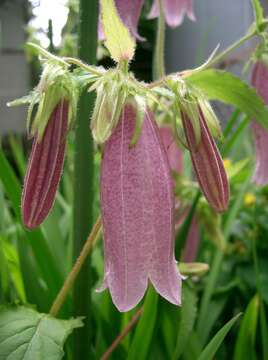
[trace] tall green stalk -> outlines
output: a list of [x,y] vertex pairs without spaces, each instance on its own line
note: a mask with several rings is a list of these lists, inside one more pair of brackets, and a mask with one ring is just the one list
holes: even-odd
[[[73,237],[73,257],[75,261],[79,255],[90,231],[93,225],[93,202],[94,192],[93,185],[94,173],[93,142],[89,129],[89,120],[94,103],[94,96],[85,91],[80,98],[77,116],[77,124],[75,132],[74,183],[74,197],[73,218],[74,222]],[[74,359],[89,359],[90,353],[92,335],[91,330],[91,287],[90,258],[84,264],[76,280],[73,294],[74,316],[85,316],[85,326],[77,331],[74,336]],[[97,38],[98,4],[98,0],[80,0],[80,12],[79,37],[78,44],[79,48],[78,55],[81,60],[90,64],[96,63]]]

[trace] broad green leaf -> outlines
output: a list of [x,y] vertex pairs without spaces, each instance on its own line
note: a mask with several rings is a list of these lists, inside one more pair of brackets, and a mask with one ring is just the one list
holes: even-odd
[[173,358],[175,360],[179,359],[185,350],[190,336],[193,329],[194,324],[197,312],[197,298],[195,293],[186,283],[183,285],[182,298],[181,316],[177,334],[177,339],[174,353]]
[[256,294],[249,304],[246,310],[245,314],[241,323],[236,343],[235,347],[235,351],[234,360],[240,360],[244,359],[253,360],[256,358],[255,349],[255,345],[257,325],[259,306],[259,298]]
[[65,341],[74,329],[83,326],[82,320],[78,319],[62,320],[54,318],[50,315],[39,313],[32,309],[25,307],[14,307],[10,306],[0,308],[0,341],[1,347],[0,356],[0,360],[41,360],[45,359],[54,360],[62,359],[64,354],[63,347]]
[[133,58],[135,50],[135,42],[131,36],[129,31],[127,27],[123,23],[118,13],[113,0],[101,0],[102,18],[102,23],[104,32],[106,39],[105,44],[110,53],[111,57],[117,62],[123,61],[124,60],[129,61]]
[[201,90],[210,100],[219,100],[225,103],[233,105],[248,115],[250,119],[254,119],[259,122],[262,126],[268,130],[268,109],[265,105],[262,98],[258,96],[255,90],[233,74],[223,71],[213,69],[209,69],[198,73],[193,74],[186,78],[187,81]]
[[239,314],[234,317],[226,324],[222,327],[212,339],[202,352],[200,356],[199,355],[198,360],[209,360],[214,359],[215,355],[225,338],[228,333],[241,314]]
[[158,296],[154,289],[153,290],[152,285],[149,289],[145,299],[144,306],[144,310],[139,321],[137,326],[135,332],[129,351],[128,355],[127,360],[135,360],[137,359],[142,360],[146,360],[147,358],[150,345],[152,339],[157,317],[157,312]]

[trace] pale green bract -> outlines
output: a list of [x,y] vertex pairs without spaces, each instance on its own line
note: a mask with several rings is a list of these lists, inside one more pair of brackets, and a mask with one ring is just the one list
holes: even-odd
[[123,23],[119,16],[117,11],[113,0],[101,0],[102,16],[102,20],[103,28],[106,40],[105,43],[106,46],[109,51],[112,58],[115,62],[126,61],[131,61],[134,55],[135,51],[135,42],[133,38],[132,38],[128,29]]

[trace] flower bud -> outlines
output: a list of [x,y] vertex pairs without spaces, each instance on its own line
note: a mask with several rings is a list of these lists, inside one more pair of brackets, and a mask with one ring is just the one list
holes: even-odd
[[[253,176],[253,180],[256,184],[260,185],[264,185],[268,183],[268,134],[267,130],[263,128],[260,124],[253,120],[251,127],[252,126],[256,151],[256,164],[255,171]],[[252,85],[256,88],[258,95],[262,97],[268,106],[268,68],[266,64],[259,60],[254,66],[252,74]]]
[[214,140],[211,135],[202,111],[200,107],[199,109],[200,140],[198,144],[197,143],[193,125],[191,120],[186,113],[182,110],[182,120],[186,138],[196,176],[202,191],[207,200],[214,210],[220,212],[225,211],[227,208],[229,200],[229,182],[224,167],[223,162]]
[[61,99],[53,110],[48,121],[44,134],[40,140],[35,136],[24,182],[24,187],[22,197],[22,217],[23,223],[28,229],[32,229],[40,225],[47,216],[54,202],[56,192],[61,176],[64,160],[67,133],[68,131],[68,114],[69,104],[65,99]]

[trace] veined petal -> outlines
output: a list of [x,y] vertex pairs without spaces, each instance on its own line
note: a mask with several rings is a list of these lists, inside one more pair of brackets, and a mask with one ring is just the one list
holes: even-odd
[[[268,131],[255,121],[252,121],[252,127],[256,151],[256,164],[255,171],[253,176],[253,180],[256,184],[260,185],[264,185],[268,183]],[[254,66],[252,76],[252,84],[256,89],[257,93],[263,98],[265,103],[268,105],[268,70],[267,66],[263,63],[259,61]]]
[[[180,25],[183,21],[185,14],[192,20],[193,20],[194,22],[195,18],[193,11],[193,0],[163,0],[163,8],[167,24],[171,27],[176,27]],[[159,0],[154,0],[151,10],[148,16],[148,18],[154,18],[159,16],[158,1]]]
[[152,283],[159,294],[170,302],[176,305],[180,305],[181,301],[181,278],[174,255],[175,228],[174,221],[174,199],[173,184],[166,152],[163,145],[158,128],[151,114],[148,121],[144,125],[148,127],[146,144],[147,150],[148,169],[151,169],[151,177],[147,193],[150,194],[149,189],[151,189],[152,222],[148,224],[151,228],[152,237],[150,239],[152,257],[149,271],[150,271],[149,277]]
[[121,118],[114,132],[106,143],[101,168],[101,204],[104,233],[105,275],[105,283],[109,287],[114,304],[121,311],[127,311],[136,306],[145,293],[149,277],[160,294],[175,303],[179,303],[180,297],[180,278],[173,255],[173,243],[174,239],[173,228],[173,197],[172,184],[165,152],[161,143],[158,130],[150,113],[146,113],[141,133],[134,147],[129,146],[134,132],[136,115],[135,110],[131,105],[126,105],[122,113]]
[[183,166],[183,154],[182,152],[177,145],[174,139],[171,128],[166,126],[167,127],[161,127],[160,130],[161,139],[167,153],[168,160],[171,170],[179,174],[182,172]]
[[[138,34],[137,29],[140,15],[144,0],[114,0],[119,14],[123,22],[128,28],[133,36],[139,40],[145,40]],[[104,40],[104,35],[101,22],[99,19],[98,31],[99,33],[99,38],[100,40]]]
[[201,135],[199,145],[196,146],[195,136],[193,126],[190,120],[184,112],[182,112],[182,120],[194,169],[201,189],[209,204],[213,207],[215,211],[221,212],[226,210],[229,200],[229,184],[221,156],[220,155],[215,142],[210,133],[203,115],[201,109],[199,118]]
[[56,192],[61,176],[64,160],[66,139],[68,128],[68,109],[69,105],[67,101],[61,100],[56,106],[52,113],[41,141],[39,141],[35,137],[33,144],[25,179],[22,197],[22,217],[24,225],[28,228],[32,229],[40,225],[47,216],[54,202]]

